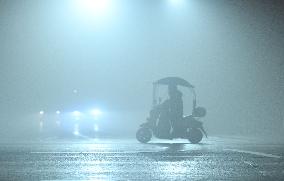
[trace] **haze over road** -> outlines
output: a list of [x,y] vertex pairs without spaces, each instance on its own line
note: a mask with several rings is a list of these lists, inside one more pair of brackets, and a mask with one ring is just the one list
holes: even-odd
[[32,142],[10,143],[2,143],[0,149],[0,180],[201,180],[284,180],[284,145],[273,143],[262,143],[254,139],[214,137],[208,139],[204,139],[202,143],[196,145],[190,144],[185,140],[166,141],[160,140],[154,140],[148,144],[141,144],[132,139],[122,139],[102,140],[96,139],[88,140],[84,139],[72,140],[45,140]]

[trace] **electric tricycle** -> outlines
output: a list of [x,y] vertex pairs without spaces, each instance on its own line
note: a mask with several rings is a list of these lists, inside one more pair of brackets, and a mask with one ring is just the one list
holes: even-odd
[[[197,107],[196,92],[195,94],[194,86],[187,81],[181,78],[177,77],[167,77],[156,81],[153,84],[153,103],[152,108],[146,122],[140,125],[140,126],[136,133],[136,137],[138,141],[142,143],[146,143],[150,141],[153,136],[160,139],[166,139],[171,140],[177,138],[187,139],[190,143],[197,144],[202,140],[203,136],[207,136],[206,132],[200,119],[206,116],[206,109],[202,107]],[[189,89],[193,96],[193,103],[192,108],[191,115],[183,115],[183,110],[181,110],[181,117],[170,115],[172,114],[169,107],[169,100],[162,101],[158,94],[158,89],[162,86],[167,86],[169,90],[173,87],[183,87]],[[180,109],[184,109],[182,105]]]

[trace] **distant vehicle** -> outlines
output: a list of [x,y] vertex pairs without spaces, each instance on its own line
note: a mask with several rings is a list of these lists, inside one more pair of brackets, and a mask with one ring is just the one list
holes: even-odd
[[56,111],[55,113],[50,114],[46,114],[42,111],[38,114],[40,114],[40,131],[42,135],[47,136],[71,137],[77,136],[84,137],[96,137],[100,134],[101,130],[100,130],[102,119],[102,112],[98,109],[94,109],[90,111],[79,112],[81,111],[65,112]]
[[[194,88],[190,83],[183,79],[178,77],[167,77],[157,81],[153,83],[153,107],[150,112],[150,116],[147,118],[147,122],[140,125],[140,127],[136,133],[136,137],[138,141],[142,143],[146,143],[150,141],[153,135],[158,138],[163,139],[170,139],[179,138],[188,139],[191,143],[195,144],[199,143],[202,139],[204,134],[207,138],[207,134],[203,127],[203,123],[199,119],[206,116],[206,109],[202,107],[197,107],[196,102],[196,96]],[[193,96],[193,105],[192,114],[188,116],[180,116],[182,117],[178,122],[179,126],[178,125],[178,130],[173,130],[173,128],[172,121],[177,121],[177,120],[169,120],[171,119],[168,114],[164,107],[164,103],[161,103],[161,100],[157,101],[158,96],[157,95],[157,89],[163,85],[168,87],[171,86],[180,86],[188,88],[192,92]],[[173,136],[172,133],[174,131],[179,132],[179,136]]]
[[99,129],[99,121],[101,121],[99,118],[101,114],[101,111],[96,109],[88,113],[88,112],[73,111],[68,117],[63,120],[62,121],[60,126],[61,134],[66,134],[64,135],[72,134],[70,135],[80,136],[95,137],[98,135]]

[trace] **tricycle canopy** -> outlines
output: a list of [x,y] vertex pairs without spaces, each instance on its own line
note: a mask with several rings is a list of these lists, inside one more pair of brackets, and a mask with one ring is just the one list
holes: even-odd
[[177,77],[165,77],[167,78],[163,78],[154,82],[153,84],[156,85],[167,85],[182,86],[190,88],[194,88],[194,86],[192,85],[187,81],[181,78]]
[[194,90],[194,86],[187,81],[181,78],[177,77],[167,77],[158,80],[153,83],[153,106],[156,106],[158,101],[157,100],[157,87],[161,85],[172,86],[179,86],[186,87],[192,92],[193,96],[193,109],[195,109],[196,105],[196,95]]

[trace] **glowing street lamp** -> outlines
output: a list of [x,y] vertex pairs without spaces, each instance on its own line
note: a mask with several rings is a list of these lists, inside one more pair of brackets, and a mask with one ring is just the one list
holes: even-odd
[[183,5],[181,4],[185,3],[185,0],[167,0],[174,6]]
[[91,21],[96,20],[94,21],[102,20],[107,17],[108,13],[109,15],[111,11],[111,6],[113,2],[110,1],[112,0],[73,0],[72,3],[73,8],[79,16],[83,18],[84,20]]
[[40,115],[44,115],[44,111],[40,111],[39,113]]

